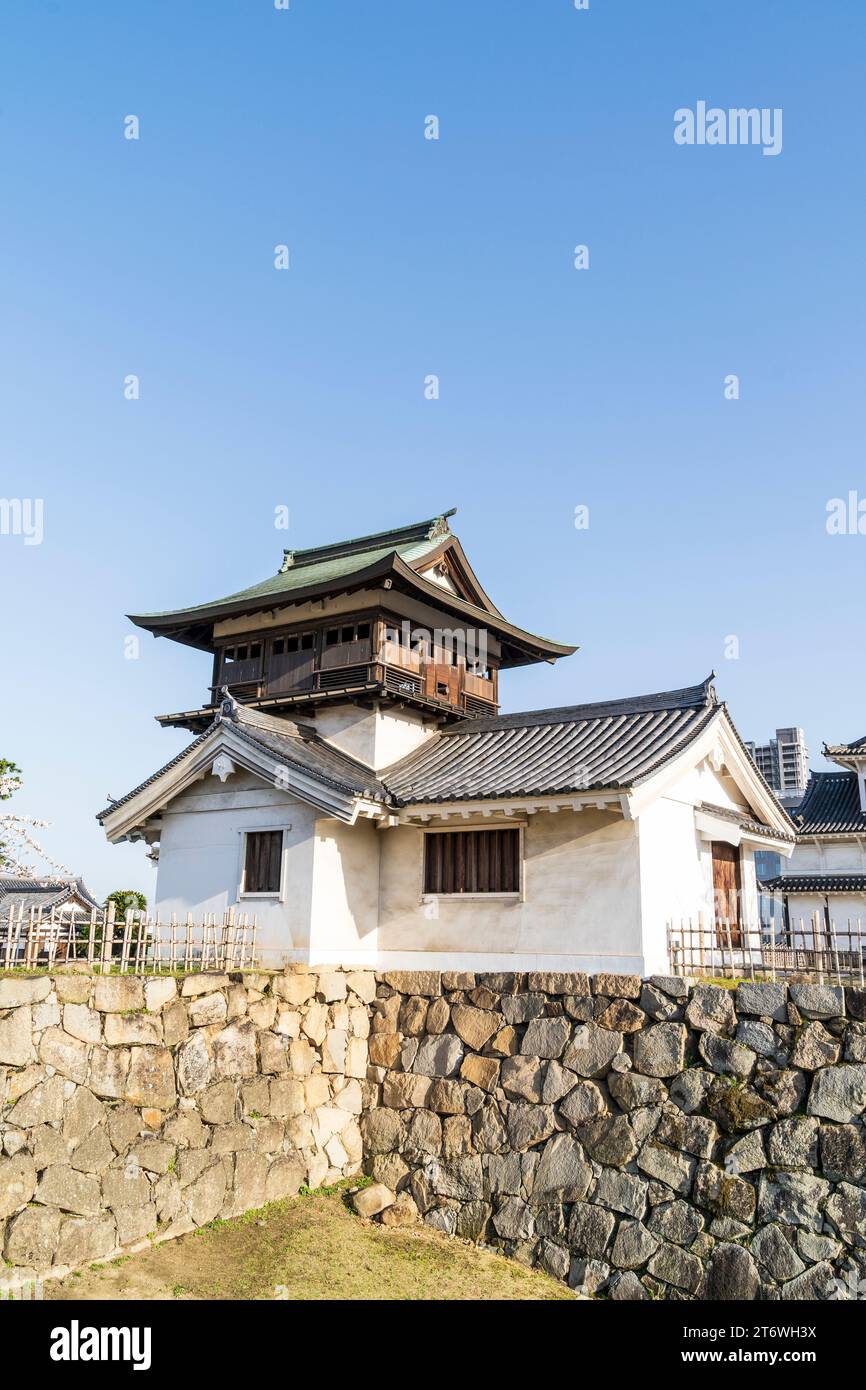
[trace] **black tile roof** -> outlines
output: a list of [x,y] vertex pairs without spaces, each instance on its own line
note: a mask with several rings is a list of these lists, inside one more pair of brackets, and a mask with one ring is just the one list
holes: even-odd
[[827,757],[831,758],[853,754],[858,755],[866,754],[866,734],[858,739],[846,744],[846,743],[834,745],[824,744],[824,752]]
[[90,908],[100,908],[101,904],[95,899],[81,878],[31,877],[0,875],[0,918],[6,916],[13,907],[17,913],[22,909],[26,914],[32,908],[36,910],[41,909],[47,912],[62,905],[77,896]]
[[95,818],[101,822],[118,808],[190,756],[226,719],[239,736],[275,756],[280,764],[308,774],[330,785],[353,795],[369,796],[378,800],[387,799],[387,792],[370,768],[323,741],[313,728],[247,708],[230,699],[204,732],[195,739],[179,754],[126,794],[99,812]]
[[866,873],[819,873],[817,874],[795,874],[781,875],[761,881],[761,887],[764,891],[785,894],[808,894],[857,893],[866,892]]
[[799,835],[866,833],[866,817],[861,810],[857,775],[854,771],[812,772],[803,801],[792,815]]
[[735,823],[745,830],[750,830],[784,839],[795,840],[795,834],[778,831],[762,822],[757,820],[751,815],[731,807],[726,807],[704,802],[697,808],[704,812]]
[[621,700],[476,719],[445,730],[380,775],[399,805],[520,796],[568,794],[595,789],[623,789],[641,783],[695,740],[720,709],[718,701],[709,678],[698,686]]

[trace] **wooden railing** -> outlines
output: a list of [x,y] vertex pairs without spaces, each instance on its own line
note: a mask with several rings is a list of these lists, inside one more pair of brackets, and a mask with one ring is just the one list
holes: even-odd
[[667,922],[669,968],[672,974],[692,978],[742,978],[771,980],[794,977],[819,983],[849,983],[863,987],[866,962],[866,934],[861,919],[826,920],[822,912],[784,924],[778,920],[768,924],[750,924],[700,917],[697,922],[691,919]]
[[0,970],[77,967],[108,973],[149,973],[210,970],[249,970],[259,963],[256,917],[229,909],[220,917],[213,913],[196,922],[191,915],[182,922],[130,911],[119,921],[112,903],[106,912],[94,910],[89,914],[12,908],[0,920]]
[[[497,708],[495,682],[468,672],[463,673],[462,687],[447,696],[435,693],[437,683],[426,680],[429,663],[422,662],[418,654],[388,643],[387,650],[399,656],[399,660],[393,661],[386,655],[384,661],[362,663],[344,668],[340,665],[317,668],[295,689],[281,685],[279,689],[271,689],[266,682],[229,684],[229,689],[240,701],[279,699],[339,688],[341,673],[346,670],[346,685],[385,683],[388,673],[417,683],[416,695],[452,705],[455,709],[477,713],[476,705],[483,701],[484,712],[495,713]],[[213,705],[219,703],[221,686],[212,686],[211,691]],[[441,668],[447,673],[461,668]]]

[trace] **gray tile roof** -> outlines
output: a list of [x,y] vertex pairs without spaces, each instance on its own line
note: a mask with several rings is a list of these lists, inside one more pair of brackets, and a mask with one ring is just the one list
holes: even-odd
[[832,759],[837,756],[854,755],[862,755],[866,754],[866,734],[853,742],[834,745],[824,744],[824,752],[827,757]]
[[819,873],[817,874],[795,874],[781,875],[761,881],[761,886],[764,891],[784,894],[795,894],[862,893],[866,892],[866,873]]
[[26,915],[31,908],[48,912],[77,897],[89,908],[101,908],[100,904],[88,890],[82,879],[9,876],[0,874],[0,918],[7,917],[13,907],[16,913],[23,909]]
[[744,830],[750,830],[779,838],[792,840],[796,838],[793,830],[789,833],[778,831],[744,812],[728,807],[719,806],[711,803],[701,803],[699,809],[704,812],[739,825]]
[[378,800],[387,800],[387,792],[370,768],[324,742],[313,728],[253,710],[232,700],[224,703],[213,722],[178,755],[126,794],[99,812],[96,818],[99,822],[186,759],[209,738],[224,720],[229,720],[234,731],[242,738],[273,755],[279,764],[307,773],[332,786],[354,795],[368,796]]
[[812,772],[805,795],[793,817],[799,835],[808,835],[866,833],[866,817],[861,810],[857,775],[854,771]]
[[628,699],[476,719],[444,731],[380,774],[383,782],[399,805],[521,796],[568,794],[587,790],[622,789],[637,785],[682,751],[704,730],[720,709],[710,678],[698,686]]

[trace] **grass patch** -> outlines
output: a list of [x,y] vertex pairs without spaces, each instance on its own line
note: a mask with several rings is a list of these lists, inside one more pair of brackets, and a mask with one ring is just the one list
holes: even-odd
[[408,1228],[388,1228],[362,1220],[349,1208],[347,1188],[361,1183],[349,1182],[275,1203],[227,1221],[217,1221],[180,1239],[166,1242],[95,1272],[45,1285],[46,1300],[138,1299],[225,1300],[574,1300],[573,1292],[541,1271],[529,1269],[498,1254],[447,1237],[421,1224]]

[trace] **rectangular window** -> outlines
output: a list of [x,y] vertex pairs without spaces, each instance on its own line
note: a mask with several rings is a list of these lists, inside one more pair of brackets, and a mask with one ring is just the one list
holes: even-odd
[[279,830],[259,832],[248,832],[245,837],[245,849],[243,893],[279,893],[281,885],[281,875],[283,832]]
[[424,837],[424,893],[435,894],[518,893],[520,889],[520,832],[517,828],[427,832]]

